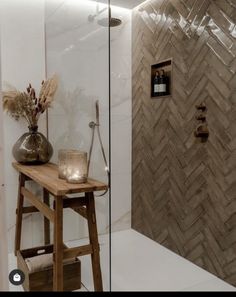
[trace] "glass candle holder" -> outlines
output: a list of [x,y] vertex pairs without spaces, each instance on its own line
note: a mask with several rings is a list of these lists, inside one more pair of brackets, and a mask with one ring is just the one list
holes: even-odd
[[82,183],[86,183],[88,174],[87,169],[87,154],[86,152],[76,151],[71,151],[66,153],[66,179],[68,183],[72,183],[77,184]]
[[66,163],[67,153],[73,152],[77,152],[74,150],[62,149],[58,151],[58,162],[59,178],[62,179],[66,179],[67,175],[66,176],[67,170],[67,165]]

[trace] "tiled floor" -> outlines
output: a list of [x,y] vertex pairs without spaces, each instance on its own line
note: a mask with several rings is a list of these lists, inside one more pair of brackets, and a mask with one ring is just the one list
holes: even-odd
[[[112,234],[112,257],[111,268],[112,278],[111,282],[113,291],[236,291],[236,288],[231,286],[209,273],[170,251],[144,236],[132,230],[125,230],[127,231],[116,232]],[[109,239],[106,235],[100,237],[101,251],[101,259],[104,287],[105,290],[109,290]],[[82,267],[82,273],[83,291],[87,290],[92,291],[93,287],[90,256],[81,257]],[[68,245],[72,247],[81,244],[87,243],[87,240],[81,240],[78,242],[69,242]],[[10,263],[11,269],[15,269],[15,257],[10,254]],[[20,289],[13,286],[9,289],[13,290]]]
[[193,264],[181,257],[171,252],[162,246],[133,230],[129,230],[117,233],[112,238],[112,260],[112,289],[116,291],[122,290],[131,291],[129,290],[146,291],[200,291],[204,290],[213,291],[236,291],[236,288],[229,285],[202,269]]

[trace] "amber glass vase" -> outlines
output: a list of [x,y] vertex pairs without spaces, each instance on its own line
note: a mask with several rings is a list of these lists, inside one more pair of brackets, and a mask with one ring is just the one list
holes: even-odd
[[53,148],[49,141],[47,139],[42,133],[38,132],[38,126],[30,126],[29,128],[29,132],[26,133],[21,136],[18,140],[13,147],[13,155],[17,162],[27,165],[35,165],[44,164],[50,161],[51,158],[53,154]]

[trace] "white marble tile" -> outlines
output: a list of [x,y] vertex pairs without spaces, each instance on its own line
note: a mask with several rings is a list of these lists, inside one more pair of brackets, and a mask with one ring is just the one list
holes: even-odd
[[[130,127],[132,122],[131,119],[129,119],[118,122],[112,124],[112,134],[111,138],[112,142],[112,172],[114,175],[119,174],[130,174],[131,177],[131,161],[132,163],[131,156],[131,143],[132,135]],[[126,188],[126,184],[122,186]],[[131,182],[131,178],[129,178],[130,183]],[[114,182],[116,182],[115,179],[114,177]]]
[[123,174],[112,174],[112,209],[111,217],[112,223],[112,228],[114,231],[121,230],[129,229],[131,226],[131,198],[130,200],[131,194],[131,174],[129,173],[125,173]]
[[[111,4],[117,6],[119,6],[125,8],[132,9],[137,6],[146,1],[148,0],[128,0],[130,1],[124,0],[111,0]],[[95,1],[97,0],[93,0],[91,1]],[[107,0],[103,0],[101,1],[105,1]]]
[[131,12],[128,10],[121,10],[118,8],[112,8],[112,15],[121,19],[122,19],[122,25],[119,27],[111,29],[111,90],[112,98],[111,102],[112,108],[112,120],[116,120],[115,115],[125,116],[129,118],[131,117],[131,106],[132,102],[131,97],[132,88],[131,79],[132,76],[131,71],[132,64],[131,53]]
[[[104,236],[99,236],[99,240],[101,251],[100,249],[101,268],[102,272],[103,284],[104,291],[109,291],[110,275],[110,268],[109,247],[109,240],[108,235],[102,235]],[[85,256],[80,258],[81,262],[81,268],[82,272],[81,276],[81,280],[84,285],[88,290],[89,291],[94,291],[93,280],[91,261],[91,257],[89,256]],[[88,244],[88,239],[84,239],[79,241],[69,242],[66,244],[70,247],[71,247]]]
[[[55,2],[49,5],[50,15],[46,18],[47,64],[47,70],[49,74],[57,72],[60,78],[60,84],[53,109],[50,110],[49,118],[50,138],[55,150],[53,161],[57,162],[57,153],[59,148],[65,147],[82,149],[88,151],[91,140],[91,130],[88,126],[90,121],[95,121],[95,101],[99,99],[101,134],[105,151],[108,160],[109,144],[109,103],[108,98],[109,94],[108,49],[108,29],[97,24],[98,19],[106,17],[108,12],[106,6],[89,1],[79,1],[69,0],[61,4],[55,11]],[[112,172],[121,174],[118,178],[114,177],[114,203],[116,212],[114,208],[114,224],[117,230],[130,227],[131,181],[131,46],[131,11],[114,7],[111,14],[122,19],[122,25],[111,30],[112,46],[112,108],[112,132],[114,136],[112,140],[112,161],[113,165]],[[95,135],[94,149],[91,162],[90,173],[91,177],[107,182],[107,177],[104,170],[105,166],[97,136]],[[109,216],[109,208],[108,195],[96,200],[98,227],[101,234],[108,232]],[[74,238],[76,234],[75,229],[80,230],[78,238],[85,236],[84,229],[76,220],[76,228],[70,231],[67,225],[72,223],[72,218],[66,217],[65,224],[67,238]],[[89,16],[94,16],[94,20],[89,20]],[[123,173],[125,178],[120,177]]]
[[[4,91],[7,83],[23,91],[31,82],[38,93],[42,81],[45,77],[45,48],[44,43],[45,39],[44,30],[44,0],[33,1],[25,0],[20,1],[14,0],[10,1],[2,0],[0,3],[1,25],[1,77]],[[27,131],[27,124],[22,121],[16,122],[5,114],[4,117],[4,155],[5,165],[4,174],[5,180],[6,206],[8,234],[8,248],[10,252],[13,249],[16,199],[18,176],[11,164],[14,159],[12,155],[12,148],[14,144],[21,135]],[[24,223],[24,227],[23,238],[27,237],[26,244],[32,244],[33,237],[31,219]],[[44,115],[40,121],[40,129],[44,134],[45,130],[45,119]],[[33,226],[36,226],[36,220]]]
[[[87,227],[87,223],[83,218],[73,211],[68,209],[65,213],[64,211],[64,224],[63,222],[64,230],[63,235],[64,241],[74,240],[86,237],[88,234]],[[72,227],[73,225],[73,229]]]
[[51,0],[49,1],[45,1],[45,18],[46,20],[51,17],[52,17],[53,14],[56,13],[56,12],[63,4],[66,0]]
[[[112,291],[197,291],[235,291],[236,289],[202,269],[183,258],[177,255],[153,241],[131,229],[123,231],[112,233],[111,250],[111,271]],[[109,292],[110,272],[109,268],[110,264],[109,252],[110,254],[109,238],[107,234],[103,236],[99,236],[99,240],[101,248],[101,262],[104,290]],[[80,258],[82,266],[82,282],[84,286],[83,290],[93,291],[93,281],[90,256],[85,256]],[[66,244],[72,247],[79,245],[88,244],[88,239],[84,239],[77,241],[71,241]],[[16,268],[16,259],[12,253],[9,257],[9,270]],[[11,290],[17,289],[19,290],[22,288],[11,287]]]
[[[104,45],[107,47],[108,41],[108,28],[100,27],[97,22],[98,18],[97,14],[101,17],[107,17],[108,15],[107,5],[94,3],[89,1],[79,0],[66,0],[47,20],[47,33],[50,39],[51,48],[56,50],[61,49],[71,52],[75,50],[96,50]],[[69,42],[65,43],[65,36],[69,37]]]
[[[112,233],[111,248],[111,275],[112,291],[202,291],[206,290],[218,291],[228,291],[236,289],[211,274],[165,248],[155,242],[131,229],[123,231]],[[109,237],[105,235],[98,238],[101,246],[101,262],[104,285],[104,290],[109,291]],[[82,280],[88,290],[93,291],[93,283],[90,256],[81,257],[82,269]],[[69,242],[69,246],[75,246],[79,244],[87,244],[86,240]]]
[[[37,213],[32,214],[27,214],[23,216],[22,237],[22,248],[26,248],[43,244],[43,222],[42,215]],[[8,244],[8,251],[12,251],[14,247],[15,231],[15,222],[16,218],[15,213],[17,202],[18,183],[7,183],[5,187],[6,193],[6,213],[10,215],[7,216]],[[27,188],[31,189],[38,197],[41,192],[39,188],[35,187],[33,183],[27,182]],[[31,205],[25,201],[25,202],[25,206]]]
[[[95,120],[95,102],[98,98],[100,102],[101,126],[101,132],[107,157],[109,149],[108,100],[108,29],[99,27],[96,20],[90,24],[87,16],[96,14],[97,4],[74,0],[46,3],[46,36],[44,36],[44,9],[41,0],[34,4],[26,0],[22,0],[21,8],[26,6],[25,14],[31,14],[27,20],[18,14],[18,1],[1,1],[1,11],[5,13],[2,19],[2,41],[4,41],[2,48],[2,55],[4,62],[2,66],[3,78],[19,88],[24,88],[29,81],[39,89],[41,80],[45,73],[45,66],[44,37],[46,38],[47,71],[49,76],[56,72],[60,75],[61,82],[53,107],[49,112],[49,135],[54,148],[54,155],[52,161],[57,162],[57,155],[58,149],[66,146],[83,149],[88,151],[91,139],[91,131],[88,124],[91,120]],[[113,165],[114,173],[124,174],[124,176],[114,176],[114,215],[114,224],[117,230],[128,227],[131,198],[130,190],[131,182],[130,170],[131,162],[131,46],[130,42],[131,28],[131,18],[130,11],[117,8],[112,8],[113,16],[122,18],[122,26],[112,29],[113,70],[112,87],[112,119],[114,136],[112,145]],[[13,158],[11,152],[12,146],[21,135],[26,131],[26,127],[22,122],[18,123],[4,115],[5,149],[5,167],[6,193],[8,226],[9,250],[13,250],[18,175],[11,165]],[[23,226],[23,247],[39,244],[43,240],[41,216],[37,214],[26,216]],[[65,215],[64,226],[66,240],[78,239],[87,235],[87,231],[83,221],[77,216],[68,211]],[[96,137],[90,175],[107,182],[107,178],[104,171],[104,164],[100,148]],[[96,201],[99,232],[107,232],[109,220],[108,209],[108,195]],[[45,118],[40,121],[41,132],[45,132]],[[34,42],[24,50],[25,40],[34,40]],[[100,19],[107,16],[107,9],[98,15]],[[16,27],[21,28],[22,34],[15,35]],[[15,19],[14,23],[9,22],[9,15]],[[20,38],[16,48],[11,45]],[[103,10],[105,6],[99,4],[98,10]],[[29,27],[30,21],[34,21],[33,25]],[[71,229],[71,224],[75,224],[75,228]],[[9,67],[10,61],[13,67]]]
[[[132,9],[137,6],[146,1],[149,1],[147,0],[127,0],[129,1],[125,0],[112,0],[110,1],[112,6],[115,7],[119,8],[120,9],[124,8],[125,9]],[[107,3],[109,1],[107,0],[99,0],[99,2],[103,3]],[[82,0],[85,1],[93,1],[97,2],[97,0]]]
[[132,113],[131,76],[131,64],[131,11],[117,7],[112,7],[111,10],[112,16],[122,19],[122,25],[111,29],[111,115],[111,119],[112,123],[111,128],[112,174],[111,179],[112,177],[112,230],[115,231],[130,228],[131,226],[131,161],[132,125],[132,121],[131,117]]
[[208,273],[173,253],[146,237],[132,230],[115,233],[112,237],[112,257],[113,261],[112,286],[113,290],[140,291],[177,291],[187,286],[193,285],[203,281],[212,279],[212,275]]
[[[112,290],[160,291],[174,291],[183,290],[184,288],[199,284],[203,282],[213,281],[212,288],[216,288],[224,283],[224,287],[228,287],[227,284],[219,280],[217,283],[215,276],[209,273],[151,240],[133,230],[129,230],[116,233],[112,236],[112,259],[113,263],[112,284]],[[130,252],[127,253],[127,247]],[[145,250],[145,257],[143,256]]]
[[[39,90],[42,81],[45,77],[45,59],[44,42],[45,38],[44,33],[44,0],[33,1],[25,0],[17,1],[19,0],[6,1],[8,0],[1,0],[1,38],[2,40],[1,45],[2,65],[1,63],[2,71],[2,80],[11,84],[20,89],[25,89],[30,81],[35,86],[36,90]],[[19,13],[20,10],[23,13]]]

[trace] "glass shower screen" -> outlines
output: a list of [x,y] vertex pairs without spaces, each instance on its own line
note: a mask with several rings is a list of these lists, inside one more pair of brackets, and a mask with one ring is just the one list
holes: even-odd
[[[70,0],[58,1],[46,0],[45,11],[46,68],[47,78],[55,74],[59,77],[59,86],[53,106],[48,113],[48,136],[54,148],[53,162],[57,163],[59,150],[64,149],[85,151],[89,154],[92,150],[89,172],[89,177],[108,184],[109,140],[109,50],[108,1],[102,1]],[[101,197],[95,197],[97,222],[99,236],[101,265],[104,291],[110,290],[109,253],[109,191]],[[65,210],[64,217],[64,241],[71,247],[89,243],[87,221],[77,213],[70,210]],[[94,291],[91,261],[90,256],[80,257],[82,268],[82,282],[84,290]],[[100,136],[97,132],[98,126],[100,130]],[[104,193],[96,192],[98,196]]]

